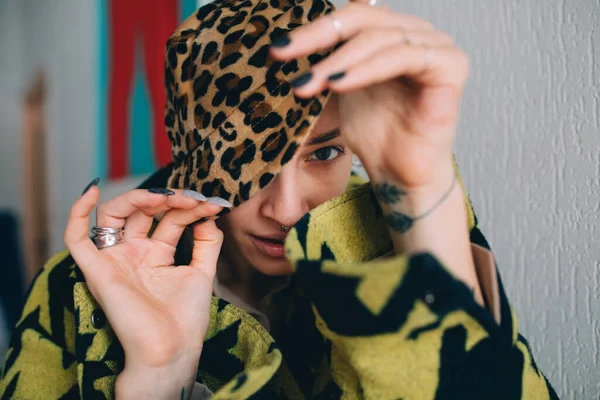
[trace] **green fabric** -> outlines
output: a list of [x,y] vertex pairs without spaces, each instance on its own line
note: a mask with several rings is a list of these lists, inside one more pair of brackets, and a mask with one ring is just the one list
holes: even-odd
[[[391,250],[391,242],[370,186],[353,186],[346,194],[319,207],[303,218],[290,233],[286,245],[287,254],[295,267],[290,286],[275,295],[274,300],[285,311],[269,333],[245,311],[214,297],[211,307],[211,320],[196,379],[213,391],[215,399],[277,398],[294,399],[314,398],[375,399],[547,399],[558,398],[535,364],[524,338],[517,334],[516,321],[501,288],[502,325],[498,326],[489,312],[477,304],[466,286],[456,280],[432,257],[426,254],[375,260]],[[3,399],[112,398],[115,379],[124,366],[123,350],[109,326],[93,327],[91,314],[102,312],[89,292],[79,270],[67,252],[63,251],[49,261],[34,282],[11,343],[0,388]],[[473,213],[469,214],[472,241],[488,246],[478,229]],[[425,294],[434,294],[435,302],[425,302]]]

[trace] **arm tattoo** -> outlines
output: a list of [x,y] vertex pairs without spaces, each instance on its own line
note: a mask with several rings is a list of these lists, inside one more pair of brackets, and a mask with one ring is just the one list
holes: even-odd
[[393,185],[385,183],[381,184],[375,184],[373,188],[376,196],[382,203],[387,204],[394,204],[399,202],[403,196],[407,194],[405,191]]
[[185,387],[182,387],[181,389],[180,396],[180,400],[184,400],[185,398]]
[[[457,182],[457,178],[454,174],[454,178],[450,187],[447,192],[443,195],[437,203],[424,213],[416,217],[412,217],[398,211],[393,211],[383,215],[389,227],[395,231],[402,234],[408,232],[412,227],[416,221],[426,218],[429,215],[436,209],[448,198]],[[382,204],[388,205],[388,208],[400,202],[407,192],[391,184],[384,183],[382,184],[375,184],[373,187],[376,196]]]
[[386,222],[390,228],[399,233],[405,233],[410,230],[414,223],[415,219],[412,218],[400,212],[392,211],[390,214],[384,215]]

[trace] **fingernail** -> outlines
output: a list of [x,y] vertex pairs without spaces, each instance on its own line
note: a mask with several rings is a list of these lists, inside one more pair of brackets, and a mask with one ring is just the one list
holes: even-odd
[[343,72],[340,72],[330,75],[328,78],[329,81],[336,81],[340,80],[345,77],[346,73],[347,72],[341,71]]
[[233,204],[226,200],[222,198],[218,197],[211,197],[206,200],[208,203],[216,205],[225,208],[232,208]]
[[172,191],[164,188],[152,188],[147,190],[150,191],[148,192],[155,194],[168,195],[170,196],[175,194],[176,193]]
[[272,46],[276,48],[283,48],[287,46],[291,43],[291,38],[287,35],[281,35],[272,40]]
[[97,177],[87,185],[82,193],[82,196],[89,191],[90,188],[94,186],[97,186],[101,178]]
[[312,79],[313,75],[310,71],[307,73],[302,75],[298,77],[291,82],[291,86],[294,88],[297,88],[302,86],[306,84]]
[[182,193],[183,196],[191,198],[195,200],[203,202],[207,201],[207,197],[198,192],[191,190],[184,190]]

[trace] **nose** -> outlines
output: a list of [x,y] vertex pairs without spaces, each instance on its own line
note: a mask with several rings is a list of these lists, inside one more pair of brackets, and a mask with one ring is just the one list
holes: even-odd
[[289,163],[269,184],[264,190],[264,201],[261,208],[261,214],[281,225],[290,227],[294,225],[299,219],[309,211],[309,206],[306,198],[303,194],[301,188],[300,175],[293,167],[292,163]]

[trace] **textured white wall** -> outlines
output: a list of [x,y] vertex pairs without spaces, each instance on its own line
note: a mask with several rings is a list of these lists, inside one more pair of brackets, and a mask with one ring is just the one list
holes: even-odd
[[431,21],[437,28],[450,33],[472,58],[472,76],[465,95],[461,127],[456,152],[483,229],[494,248],[506,288],[520,321],[520,331],[530,340],[536,360],[562,398],[575,399],[600,399],[600,242],[598,238],[600,219],[600,2],[596,0],[408,0],[388,0],[387,4],[397,11],[421,16]]

